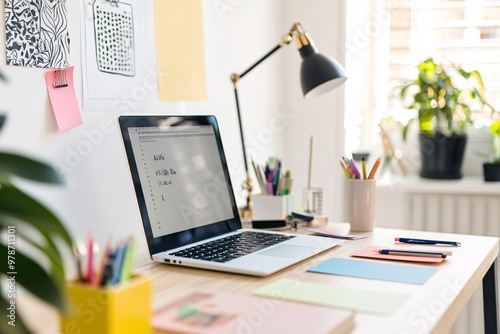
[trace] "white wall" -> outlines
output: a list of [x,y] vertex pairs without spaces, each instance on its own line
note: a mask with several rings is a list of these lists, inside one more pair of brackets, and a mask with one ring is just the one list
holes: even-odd
[[[8,84],[0,83],[0,110],[8,113],[8,121],[0,137],[0,149],[21,152],[44,160],[61,168],[67,177],[68,183],[65,187],[23,184],[32,193],[54,210],[68,226],[76,238],[82,238],[91,230],[102,243],[111,235],[115,240],[133,233],[142,239],[142,229],[116,121],[121,112],[105,111],[82,111],[84,124],[59,134],[49,103],[44,80],[46,69],[15,67],[1,65],[1,69],[9,80]],[[156,90],[149,93],[147,110],[129,110],[129,114],[144,112],[151,114],[182,113],[191,114],[215,114],[218,118],[228,160],[238,167],[232,177],[238,203],[244,203],[244,193],[239,190],[244,177],[243,165],[230,73],[241,72],[276,44],[294,21],[302,22],[324,52],[340,58],[341,53],[337,45],[343,39],[337,37],[341,23],[336,17],[340,5],[334,1],[294,2],[294,11],[284,11],[292,2],[259,0],[245,1],[222,1],[232,7],[230,11],[220,12],[215,6],[218,1],[203,1],[206,73],[208,97],[207,101],[189,102],[158,102]],[[257,161],[263,161],[270,155],[282,155],[287,165],[295,174],[295,190],[298,197],[306,179],[306,160],[309,135],[314,132],[316,143],[313,184],[324,186],[329,216],[338,213],[338,203],[334,195],[339,183],[334,179],[340,170],[332,166],[343,146],[343,132],[338,130],[343,121],[341,90],[312,101],[304,101],[299,90],[297,52],[290,49],[281,51],[240,81],[239,88],[246,137],[257,138],[254,145]],[[82,102],[80,26],[80,7],[72,1],[68,6],[71,41],[71,65],[75,65],[75,84],[80,107]],[[262,129],[269,126],[269,119],[285,108],[298,116],[283,132],[273,133],[272,137],[262,137]],[[153,1],[147,1],[148,47],[148,68],[156,69],[156,62],[154,52]],[[5,36],[2,29],[0,40],[0,64],[5,64]],[[84,157],[77,151],[89,143],[92,149]],[[4,27],[3,15],[0,26]]]

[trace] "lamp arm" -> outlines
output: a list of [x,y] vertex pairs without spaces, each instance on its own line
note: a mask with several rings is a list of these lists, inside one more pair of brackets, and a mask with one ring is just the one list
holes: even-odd
[[244,159],[245,171],[248,172],[248,165],[246,155],[246,150],[244,138],[243,131],[239,101],[238,91],[237,84],[239,80],[255,68],[261,63],[277,51],[286,44],[280,43],[274,47],[274,48],[239,75],[235,73],[231,74],[231,81],[233,82],[235,99],[238,118],[240,133],[241,140],[244,154]]
[[243,150],[244,165],[246,174],[246,179],[242,186],[243,189],[247,191],[247,200],[246,207],[242,209],[241,215],[244,217],[251,216],[252,206],[253,206],[252,199],[252,184],[249,171],[246,153],[246,148],[243,131],[240,108],[237,84],[239,80],[284,46],[289,44],[293,39],[294,35],[303,35],[303,29],[299,23],[295,23],[292,27],[288,34],[283,35],[281,43],[279,43],[272,49],[248,68],[240,74],[232,73],[230,77],[234,87],[234,93],[237,112],[241,142]]
[[[282,42],[277,45],[271,50],[247,69],[239,75],[235,73],[231,74],[231,80],[233,83],[235,100],[237,112],[239,127],[240,136],[243,152],[244,164],[246,175],[246,179],[242,186],[243,189],[247,191],[247,201],[246,206],[243,210],[242,215],[243,217],[251,215],[252,206],[252,200],[251,196],[253,188],[250,176],[246,152],[246,147],[244,138],[241,114],[239,100],[237,84],[239,80],[255,68],[265,60],[285,45],[289,44],[289,40],[287,43],[285,40],[286,35],[285,35]],[[290,42],[292,38],[290,34]]]
[[240,80],[242,78],[251,71],[277,51],[286,44],[280,43],[279,43],[271,50],[247,69],[239,75]]

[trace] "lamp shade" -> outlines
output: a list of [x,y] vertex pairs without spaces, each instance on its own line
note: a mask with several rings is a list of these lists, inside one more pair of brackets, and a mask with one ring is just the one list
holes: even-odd
[[305,98],[313,98],[333,89],[345,82],[347,78],[341,65],[335,60],[329,57],[323,55],[318,52],[314,45],[308,44],[299,49],[302,59],[301,69],[300,73],[302,90]]

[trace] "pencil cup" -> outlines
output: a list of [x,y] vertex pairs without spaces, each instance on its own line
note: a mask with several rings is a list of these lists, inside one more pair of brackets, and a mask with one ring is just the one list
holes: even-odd
[[348,210],[347,215],[352,231],[369,232],[373,230],[374,224],[376,192],[376,179],[347,179],[347,192]]
[[67,334],[90,333],[123,334],[151,334],[151,280],[142,276],[133,276],[131,280],[115,287],[105,288],[95,287],[91,285],[77,283],[67,286],[67,292],[72,308],[68,315],[61,316],[61,332]]
[[[290,214],[293,209],[293,196],[291,195],[278,196],[262,195],[258,195],[253,197],[253,204],[252,221],[283,222],[283,226],[285,226],[286,217]],[[278,227],[276,226],[268,226],[271,227]]]

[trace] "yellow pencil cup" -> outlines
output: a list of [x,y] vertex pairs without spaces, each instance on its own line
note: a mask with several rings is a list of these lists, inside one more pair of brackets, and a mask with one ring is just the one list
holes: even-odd
[[128,282],[112,287],[102,289],[89,285],[77,283],[67,286],[67,292],[72,308],[68,314],[61,316],[61,332],[65,334],[83,334],[92,333],[115,334],[148,334],[152,333],[151,320],[151,280],[143,276],[134,276]]

